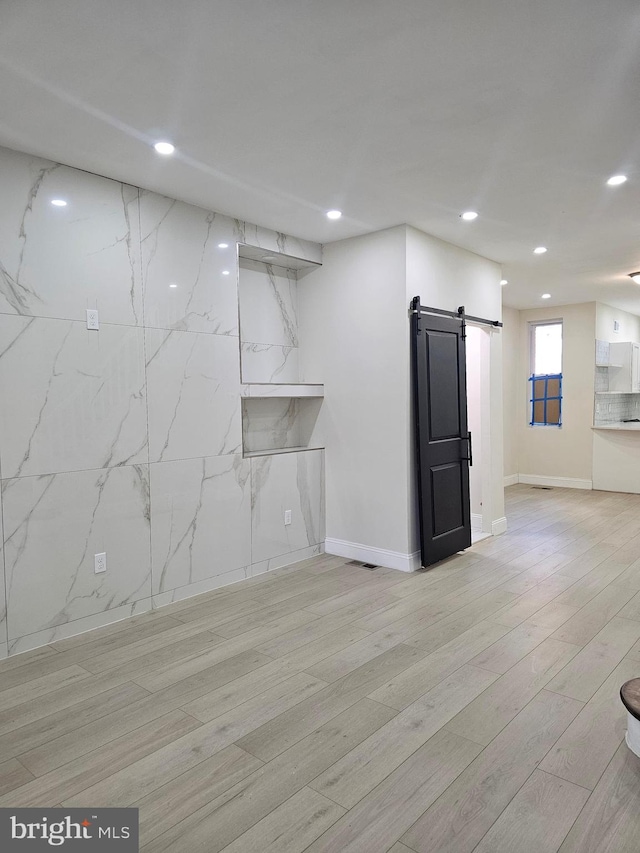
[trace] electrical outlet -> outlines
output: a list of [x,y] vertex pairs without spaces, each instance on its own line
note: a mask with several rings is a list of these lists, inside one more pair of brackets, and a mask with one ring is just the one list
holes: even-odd
[[292,511],[290,510],[285,510],[284,515],[284,524],[286,525],[290,525],[292,521]]
[[99,330],[99,317],[97,309],[86,309],[87,329],[92,330]]
[[107,561],[106,552],[102,552],[94,555],[94,571],[96,574],[106,572],[107,565]]

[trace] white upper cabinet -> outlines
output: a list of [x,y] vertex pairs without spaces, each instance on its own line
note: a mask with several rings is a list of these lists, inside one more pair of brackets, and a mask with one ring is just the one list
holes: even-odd
[[610,343],[610,363],[621,366],[613,368],[609,371],[609,388],[610,392],[627,393],[640,393],[640,344],[632,342]]

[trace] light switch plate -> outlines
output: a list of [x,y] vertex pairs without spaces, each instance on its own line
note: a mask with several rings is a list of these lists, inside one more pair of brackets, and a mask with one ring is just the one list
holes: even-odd
[[97,309],[86,309],[87,329],[92,330],[99,330],[99,317]]

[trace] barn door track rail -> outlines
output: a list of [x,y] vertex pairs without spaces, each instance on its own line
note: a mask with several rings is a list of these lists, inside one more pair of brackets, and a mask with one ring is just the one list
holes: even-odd
[[417,327],[418,335],[421,331],[421,326],[420,319],[421,315],[426,314],[438,315],[443,316],[460,319],[463,325],[463,337],[466,337],[466,321],[490,326],[498,328],[503,327],[503,323],[500,321],[481,318],[466,314],[464,306],[460,306],[456,312],[429,307],[422,306],[420,302],[420,296],[415,296],[410,303],[410,314],[417,315]]

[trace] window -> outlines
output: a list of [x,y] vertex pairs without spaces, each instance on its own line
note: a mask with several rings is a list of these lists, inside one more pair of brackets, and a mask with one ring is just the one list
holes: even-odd
[[560,427],[562,423],[562,321],[557,321],[530,323],[530,354],[531,358],[530,395],[531,412],[530,425],[555,426]]

